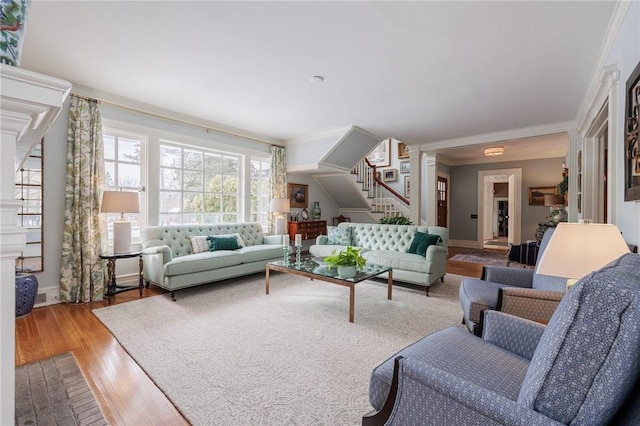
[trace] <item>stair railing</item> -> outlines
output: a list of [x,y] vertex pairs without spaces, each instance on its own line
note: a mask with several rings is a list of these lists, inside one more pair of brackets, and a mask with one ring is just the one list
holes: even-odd
[[409,200],[398,193],[381,180],[376,166],[370,163],[366,157],[354,167],[354,172],[357,176],[357,181],[362,183],[362,189],[367,192],[367,197],[370,201],[373,212],[380,213],[384,217],[409,216]]

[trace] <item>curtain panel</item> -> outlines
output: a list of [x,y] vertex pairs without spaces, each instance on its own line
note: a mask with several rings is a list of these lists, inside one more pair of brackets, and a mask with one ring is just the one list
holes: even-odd
[[105,283],[104,276],[104,262],[99,257],[105,248],[102,237],[106,234],[106,221],[100,214],[101,197],[105,180],[101,117],[99,103],[95,100],[90,100],[71,95],[68,129],[65,203],[65,216],[63,232],[60,292],[61,300],[70,303],[79,303],[103,299]]
[[[269,186],[269,194],[271,199],[278,198],[287,198],[286,160],[286,152],[284,147],[280,146],[271,146],[271,153]],[[268,216],[269,222],[269,228],[268,232],[271,234],[275,228],[275,219],[276,215],[270,211]]]

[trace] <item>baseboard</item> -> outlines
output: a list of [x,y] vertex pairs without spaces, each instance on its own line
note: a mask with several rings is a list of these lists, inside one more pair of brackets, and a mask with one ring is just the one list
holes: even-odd
[[[44,288],[39,288],[36,297],[34,308],[43,307],[56,304],[61,303],[60,296],[60,291],[59,287],[48,287]],[[117,277],[117,285],[136,286],[139,284],[139,275],[137,273],[133,274],[123,275]]]

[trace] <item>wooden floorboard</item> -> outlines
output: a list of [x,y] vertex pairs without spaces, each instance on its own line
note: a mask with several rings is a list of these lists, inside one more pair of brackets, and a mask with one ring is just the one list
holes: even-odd
[[[16,365],[20,365],[67,352],[73,352],[82,371],[103,412],[106,419],[110,425],[187,425],[188,423],[166,397],[120,345],[114,337],[92,313],[92,309],[108,305],[107,301],[84,304],[60,304],[34,309],[30,315],[16,319]],[[447,261],[447,272],[460,275],[480,277],[483,265],[463,262]],[[139,297],[137,290],[115,295],[115,303],[122,303]],[[143,290],[143,297],[160,295],[165,292],[152,286]],[[454,247],[449,247],[449,257],[465,250]]]

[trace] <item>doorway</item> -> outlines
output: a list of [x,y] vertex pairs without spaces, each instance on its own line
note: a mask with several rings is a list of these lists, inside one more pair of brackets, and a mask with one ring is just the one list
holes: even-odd
[[437,177],[437,226],[439,226],[447,228],[448,222],[448,178],[439,174]]
[[[507,248],[509,244],[516,244],[520,242],[521,234],[521,196],[522,168],[512,169],[490,170],[478,172],[478,199],[477,242],[479,248]],[[496,184],[502,184],[507,188],[503,196],[496,197]],[[501,202],[502,202],[502,229],[506,236],[500,236],[499,222]]]

